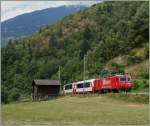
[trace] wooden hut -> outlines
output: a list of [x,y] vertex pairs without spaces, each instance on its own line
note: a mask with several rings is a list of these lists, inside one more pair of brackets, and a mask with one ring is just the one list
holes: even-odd
[[37,100],[48,97],[58,96],[60,93],[61,85],[59,81],[57,80],[33,80],[32,85],[32,87],[33,91],[32,89],[33,100]]

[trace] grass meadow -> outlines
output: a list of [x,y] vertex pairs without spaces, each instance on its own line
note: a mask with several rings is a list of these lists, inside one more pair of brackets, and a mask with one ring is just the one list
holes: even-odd
[[73,97],[69,96],[65,96],[47,101],[36,101],[38,102],[27,101],[2,105],[2,120],[3,124],[30,124],[34,123],[39,124],[48,124],[77,125],[110,125],[143,125],[148,125],[148,104],[146,103],[141,103],[129,102],[122,100],[117,100],[113,98],[105,96],[106,95],[99,95],[101,96],[85,97],[78,97],[80,96]]

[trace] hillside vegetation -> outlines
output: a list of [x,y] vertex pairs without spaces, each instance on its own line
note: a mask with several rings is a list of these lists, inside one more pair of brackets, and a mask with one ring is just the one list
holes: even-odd
[[29,37],[22,39],[16,40],[15,43],[9,43],[6,47],[2,48],[2,102],[6,102],[16,100],[19,98],[31,96],[32,87],[31,86],[32,80],[37,78],[44,79],[58,79],[58,68],[60,64],[61,68],[61,78],[62,84],[68,83],[74,81],[78,81],[83,79],[83,58],[85,54],[89,54],[86,60],[86,79],[91,78],[97,78],[100,73],[100,67],[107,69],[118,70],[120,65],[121,66],[125,67],[125,71],[133,77],[135,84],[135,90],[148,89],[148,67],[149,47],[148,49],[149,33],[148,25],[149,19],[149,10],[148,1],[140,1],[124,2],[105,2],[98,4],[74,14],[68,16],[59,21],[54,24],[43,29]]

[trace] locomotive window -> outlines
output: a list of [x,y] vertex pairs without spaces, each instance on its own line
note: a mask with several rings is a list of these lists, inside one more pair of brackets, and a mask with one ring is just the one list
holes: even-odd
[[126,79],[127,78],[124,77],[120,78],[120,81],[126,81]]
[[127,81],[130,81],[130,78],[127,78]]
[[130,81],[130,78],[123,77],[119,79],[121,80],[119,81]]
[[85,83],[84,87],[90,87],[90,84],[92,83],[88,82],[86,83]]
[[83,83],[79,84],[77,84],[77,88],[83,88]]

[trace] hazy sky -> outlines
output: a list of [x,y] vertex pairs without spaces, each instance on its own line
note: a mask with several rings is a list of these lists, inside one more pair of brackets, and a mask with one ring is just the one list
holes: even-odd
[[12,18],[18,15],[25,13],[32,12],[32,11],[39,10],[52,7],[57,7],[63,5],[83,5],[90,6],[96,3],[102,2],[100,1],[102,0],[99,0],[95,1],[1,1],[1,21],[8,20],[6,19]]

